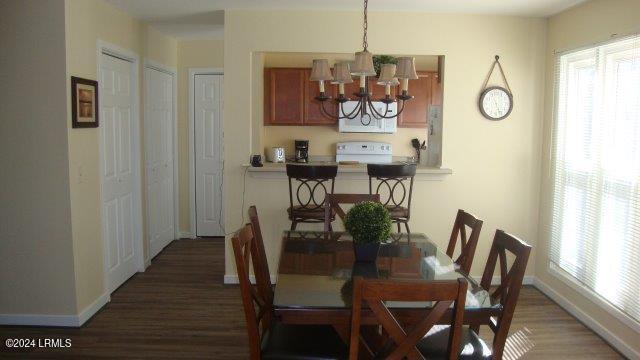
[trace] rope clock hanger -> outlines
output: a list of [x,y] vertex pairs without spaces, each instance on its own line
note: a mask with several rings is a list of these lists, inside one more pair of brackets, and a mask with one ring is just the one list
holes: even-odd
[[[484,84],[478,102],[480,111],[485,118],[496,121],[504,119],[509,116],[509,115],[513,109],[513,98],[512,93],[502,67],[499,61],[499,57],[497,54]],[[505,87],[497,86],[486,87],[496,66],[497,65],[502,77]]]

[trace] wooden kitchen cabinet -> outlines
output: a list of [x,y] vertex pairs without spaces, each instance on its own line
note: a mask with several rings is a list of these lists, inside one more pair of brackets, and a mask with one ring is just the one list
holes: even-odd
[[305,90],[306,85],[305,72],[306,69],[292,68],[266,68],[264,76],[264,121],[265,125],[302,125],[304,116]]
[[[318,82],[309,80],[311,69],[307,68],[266,68],[264,76],[264,125],[337,125],[337,119],[323,115],[321,108],[321,103],[315,99],[319,92]],[[398,127],[419,128],[426,128],[428,124],[429,105],[442,105],[442,85],[438,80],[438,72],[431,72],[419,71],[417,80],[409,80],[409,93],[415,97],[406,103],[404,111],[398,118]],[[376,84],[377,78],[368,78],[369,91],[374,101],[385,97],[384,86]],[[359,100],[354,94],[359,92],[359,78],[354,77],[354,83],[345,84],[345,95],[352,100]],[[325,81],[325,93],[333,98],[338,96],[338,86]],[[325,105],[330,114],[337,114],[337,105],[331,101]],[[391,95],[394,99],[399,92],[399,87],[391,87]]]
[[[322,105],[320,101],[319,101],[314,98],[320,94],[318,82],[309,80],[311,69],[304,69],[305,88],[304,99],[305,97],[303,124],[308,125],[333,125],[337,124],[337,120],[335,118],[324,115],[321,108]],[[330,83],[330,81],[325,81],[325,95],[335,98],[337,95],[338,86]],[[330,100],[325,104],[325,108],[329,114],[337,114],[337,104],[332,100]]]
[[419,78],[415,80],[409,80],[409,92],[414,98],[406,102],[404,110],[398,118],[398,127],[419,128],[426,128],[428,124],[428,119],[429,107],[432,105],[442,105],[442,85],[438,80],[438,76],[437,72],[428,72],[420,71],[418,74]]

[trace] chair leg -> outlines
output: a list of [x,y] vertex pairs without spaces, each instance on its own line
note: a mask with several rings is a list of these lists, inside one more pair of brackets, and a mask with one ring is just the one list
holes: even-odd
[[469,328],[475,332],[475,333],[479,335],[480,326],[478,325],[471,325]]
[[397,227],[397,232],[400,233],[401,233],[401,226],[400,222],[398,222],[396,223]]
[[404,224],[408,235],[409,233],[410,235],[410,231],[409,227],[408,222],[405,222]]
[[290,230],[292,231],[296,230],[297,224],[298,223],[294,220],[292,220],[291,226]]
[[333,229],[331,221],[329,224],[329,231],[333,232]]

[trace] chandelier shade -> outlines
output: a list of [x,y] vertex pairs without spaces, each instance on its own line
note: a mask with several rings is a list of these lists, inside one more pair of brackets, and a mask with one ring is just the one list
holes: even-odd
[[355,53],[355,60],[353,68],[351,70],[351,75],[362,76],[375,76],[376,72],[373,63],[373,56],[369,51],[365,50],[363,51]]
[[418,76],[416,72],[415,65],[415,59],[412,57],[398,57],[397,62],[396,77],[400,79],[418,79]]
[[396,71],[396,64],[382,64],[379,78],[376,84],[383,85],[395,85],[399,84],[399,80],[395,77]]
[[310,78],[311,81],[327,81],[334,80],[330,70],[328,60],[326,59],[314,59],[313,62]]
[[[404,110],[406,102],[414,98],[408,92],[409,79],[418,79],[413,57],[402,57],[397,59],[397,66],[393,64],[381,64],[380,73],[376,84],[384,86],[385,92],[384,97],[374,100],[367,77],[374,77],[378,75],[374,67],[373,56],[368,50],[367,34],[368,24],[367,18],[368,0],[364,0],[362,51],[356,52],[354,62],[339,62],[335,64],[332,75],[327,59],[314,59],[310,79],[318,82],[319,94],[313,98],[320,102],[322,114],[327,117],[339,120],[360,118],[360,122],[366,126],[370,124],[372,119],[390,119],[397,118]],[[353,92],[349,95],[355,96],[357,104],[352,110],[345,112],[344,104],[352,100],[345,93],[345,84],[353,83],[352,75],[359,76],[359,88],[357,92]],[[333,98],[325,92],[325,80],[338,85],[338,96]],[[336,113],[329,112],[324,105],[331,100],[338,104]],[[401,93],[392,96],[391,87],[401,84]],[[390,111],[389,106],[397,101],[399,104],[397,112]],[[386,108],[377,110],[373,102],[382,102]],[[376,59],[380,61],[394,60],[389,55]]]
[[339,62],[334,65],[334,75],[332,83],[335,84],[345,84],[352,83],[353,81],[350,70],[350,66],[348,62]]

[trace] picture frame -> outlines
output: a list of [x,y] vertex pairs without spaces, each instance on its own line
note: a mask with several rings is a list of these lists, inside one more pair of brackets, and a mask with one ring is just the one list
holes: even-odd
[[98,83],[98,81],[71,76],[72,122],[72,128],[97,128],[99,124]]

